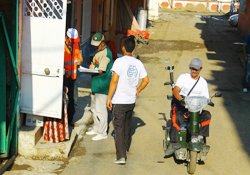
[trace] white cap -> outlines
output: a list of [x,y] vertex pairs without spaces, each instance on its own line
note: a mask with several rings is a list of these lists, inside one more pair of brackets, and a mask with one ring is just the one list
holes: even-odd
[[78,37],[78,31],[74,28],[69,28],[67,31],[67,36],[72,39],[77,39]]

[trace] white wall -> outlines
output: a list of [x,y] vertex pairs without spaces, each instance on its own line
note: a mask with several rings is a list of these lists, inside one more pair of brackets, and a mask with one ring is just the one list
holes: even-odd
[[158,19],[158,2],[163,0],[149,0],[147,1],[148,11],[148,20],[154,20]]

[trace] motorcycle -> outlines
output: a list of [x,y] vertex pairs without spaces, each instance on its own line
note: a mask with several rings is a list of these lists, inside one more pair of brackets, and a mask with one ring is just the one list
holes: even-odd
[[[175,150],[174,155],[177,160],[187,161],[187,170],[189,174],[193,174],[196,169],[196,165],[198,161],[203,161],[207,159],[207,155],[209,151],[210,146],[206,144],[206,140],[204,137],[204,144],[200,144],[198,139],[199,129],[199,115],[203,108],[207,105],[214,106],[214,103],[211,101],[213,97],[221,97],[223,92],[218,92],[209,99],[205,97],[199,96],[188,96],[184,98],[185,103],[188,107],[188,111],[190,112],[190,116],[188,122],[184,122],[180,127],[180,129],[178,132],[178,141],[181,145],[181,149]],[[170,141],[170,129],[172,120],[168,120],[167,125],[165,131],[165,138],[163,142],[164,144],[164,150],[166,150],[168,145]],[[170,72],[170,82],[163,83],[166,85],[171,85],[173,91],[174,85],[173,72],[174,66],[169,66],[164,69],[171,71]],[[172,95],[167,95],[167,99],[172,101],[171,104],[171,109],[170,116],[172,119],[172,114],[174,105],[173,100],[174,99]]]

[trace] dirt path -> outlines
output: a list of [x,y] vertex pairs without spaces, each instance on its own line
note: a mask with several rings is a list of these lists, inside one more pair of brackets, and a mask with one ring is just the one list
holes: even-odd
[[[69,164],[61,174],[101,174],[105,175],[116,174],[157,174],[180,175],[187,174],[186,168],[186,163],[176,163],[173,158],[164,159],[163,143],[165,122],[164,117],[169,119],[170,103],[166,98],[166,95],[171,94],[170,87],[164,86],[164,82],[169,81],[169,72],[165,70],[165,66],[175,65],[174,76],[175,81],[181,73],[189,72],[188,66],[192,58],[199,57],[203,62],[204,68],[201,75],[208,81],[210,96],[219,91],[223,91],[223,97],[214,99],[215,107],[206,107],[213,115],[210,130],[210,136],[207,141],[211,148],[204,165],[197,165],[195,174],[212,175],[210,174],[223,175],[248,174],[250,171],[250,137],[248,109],[250,105],[250,93],[242,94],[242,82],[244,65],[242,55],[242,45],[232,44],[235,42],[242,42],[243,38],[239,34],[236,29],[227,25],[227,16],[215,13],[205,13],[162,11],[159,19],[153,23],[153,27],[147,29],[150,33],[150,38],[149,45],[141,45],[137,46],[135,53],[139,55],[147,70],[150,79],[150,83],[146,89],[142,92],[137,100],[136,107],[134,111],[133,130],[132,142],[128,156],[127,164],[123,166],[114,165],[112,161],[115,157],[115,148],[113,138],[111,134],[113,130],[112,124],[110,123],[109,135],[108,139],[97,142],[91,141],[91,136],[84,135],[77,148],[72,154]],[[169,63],[163,63],[163,61],[169,61]]]

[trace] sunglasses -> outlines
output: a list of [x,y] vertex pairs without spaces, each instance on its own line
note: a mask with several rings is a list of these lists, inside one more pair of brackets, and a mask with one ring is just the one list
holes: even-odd
[[196,69],[191,67],[190,70],[199,71],[201,69]]

